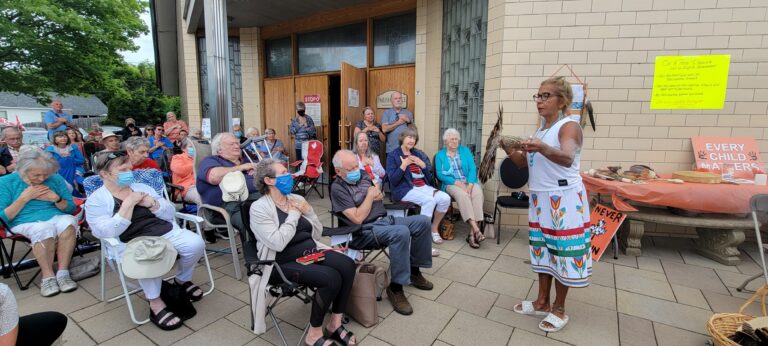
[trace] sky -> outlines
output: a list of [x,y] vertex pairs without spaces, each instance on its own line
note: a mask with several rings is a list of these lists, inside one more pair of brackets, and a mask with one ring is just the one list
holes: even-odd
[[120,53],[124,58],[127,63],[136,65],[142,62],[147,61],[154,63],[154,50],[151,32],[151,18],[149,12],[146,12],[141,15],[142,20],[146,23],[147,27],[150,28],[150,32],[135,39],[134,42],[140,49],[134,52],[126,51],[121,51]]

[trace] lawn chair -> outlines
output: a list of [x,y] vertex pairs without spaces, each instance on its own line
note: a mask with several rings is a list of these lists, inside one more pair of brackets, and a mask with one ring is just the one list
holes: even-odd
[[322,167],[323,163],[322,158],[324,151],[322,142],[317,140],[310,140],[302,144],[302,153],[303,159],[290,164],[291,167],[299,167],[297,171],[293,173],[294,183],[293,192],[305,196],[311,191],[314,190],[320,198],[324,198],[324,194],[322,190],[317,188],[319,180],[323,173]]
[[768,194],[753,195],[750,200],[751,214],[754,222],[755,232],[762,268],[762,272],[754,275],[743,282],[737,289],[741,293],[750,282],[764,275],[764,277],[768,286],[768,270],[766,267],[765,250],[768,249],[768,244],[763,244],[761,237],[759,215],[763,216],[768,215]]
[[[529,177],[527,168],[518,168],[511,159],[505,158],[499,170],[501,181],[505,187],[517,190],[526,185]],[[501,184],[497,184],[496,199],[493,217],[493,222],[497,231],[496,238],[497,244],[500,244],[500,220],[502,208],[523,209],[528,209],[529,203],[528,198],[519,198],[512,194],[509,196],[499,196],[499,188]],[[523,196],[519,194],[517,196]]]
[[[128,284],[122,270],[122,252],[125,247],[125,243],[121,242],[118,238],[104,238],[99,240],[101,241],[101,269],[100,273],[101,293],[101,302],[110,302],[125,298],[129,313],[133,322],[140,325],[149,322],[149,319],[139,320],[136,316],[131,300],[130,296],[135,293],[141,291],[141,288],[136,288],[132,290],[128,289]],[[161,172],[154,169],[134,170],[135,182],[145,184],[151,187],[159,194],[167,198],[167,194]],[[123,293],[117,296],[107,299],[105,282],[106,274],[106,261],[110,261],[110,265],[118,274],[120,280]],[[200,237],[203,237],[202,229],[200,225],[203,221],[200,217],[194,215],[178,213],[175,214],[176,222],[182,222],[185,229],[191,223],[195,224],[196,232]],[[104,184],[100,176],[95,175],[86,178],[84,184],[87,196],[89,196]],[[215,285],[213,276],[207,253],[205,251],[203,256],[209,279],[210,287],[202,296],[205,296],[213,292]]]
[[[329,193],[329,197],[331,200],[331,209],[330,211],[332,215],[331,222],[331,226],[335,228],[335,224],[334,220],[338,220],[339,227],[352,227],[356,226],[360,227],[360,232],[371,232],[376,242],[376,246],[362,249],[352,249],[347,245],[352,241],[355,234],[351,233],[344,233],[331,236],[331,246],[342,246],[348,248],[347,255],[354,260],[356,260],[372,262],[382,254],[384,254],[389,260],[389,255],[387,250],[387,246],[380,244],[372,230],[372,227],[363,225],[356,225],[343,214],[343,211],[339,211],[333,210],[333,196],[332,192],[333,184],[332,182],[328,184]],[[368,259],[373,253],[374,255],[368,261]],[[359,259],[358,253],[361,255]]]

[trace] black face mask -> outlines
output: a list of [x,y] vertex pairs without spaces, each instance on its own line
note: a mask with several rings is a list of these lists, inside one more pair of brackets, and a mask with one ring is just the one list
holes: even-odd
[[305,114],[305,110],[298,110],[297,113],[302,116],[306,115]]

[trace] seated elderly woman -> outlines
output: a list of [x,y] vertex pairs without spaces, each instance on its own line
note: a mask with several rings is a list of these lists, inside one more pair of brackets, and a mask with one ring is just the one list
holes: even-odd
[[179,185],[185,188],[180,192],[184,201],[198,205],[203,203],[195,185],[195,177],[193,168],[195,153],[195,147],[190,139],[185,138],[181,144],[182,153],[173,156],[171,162],[170,166],[172,173],[172,180],[173,184]]
[[444,133],[443,138],[445,147],[438,152],[435,158],[435,171],[438,179],[441,183],[441,190],[445,191],[457,201],[463,221],[470,225],[470,233],[465,240],[473,248],[480,248],[479,243],[486,238],[481,232],[478,223],[484,219],[483,208],[483,193],[478,181],[477,170],[472,152],[465,146],[460,146],[460,134],[455,128],[449,128]]
[[429,160],[424,152],[415,148],[418,138],[418,134],[415,130],[408,128],[401,132],[399,136],[399,147],[387,154],[387,165],[386,172],[389,179],[392,200],[411,202],[421,206],[421,214],[431,218],[432,222],[431,230],[433,243],[442,245],[443,241],[438,232],[439,224],[450,206],[451,200],[449,195],[442,191],[436,189],[429,184],[433,179],[432,168]]
[[132,170],[145,169],[153,169],[160,170],[159,165],[154,160],[148,159],[149,155],[149,149],[150,145],[148,140],[146,138],[139,136],[134,136],[127,139],[123,144],[127,154],[128,160],[132,166]]
[[[332,315],[325,331],[335,340],[345,345],[356,345],[356,340],[353,334],[342,325],[342,316],[347,307],[355,274],[355,265],[353,260],[343,254],[333,251],[326,251],[324,261],[306,265],[300,264],[296,260],[309,252],[328,247],[319,242],[323,226],[312,208],[303,197],[291,193],[294,178],[278,160],[266,159],[258,163],[254,180],[263,197],[253,203],[250,209],[250,227],[257,241],[260,260],[276,260],[286,277],[298,283],[317,288],[312,305],[309,330],[305,340],[306,345],[332,345],[332,341],[324,339],[322,327],[325,314],[330,310]],[[254,284],[260,288],[255,292],[260,299],[267,300],[263,278],[277,277],[277,271],[272,271],[272,266],[264,267],[263,276]],[[265,332],[265,302],[256,302],[258,310],[254,313],[255,332]]]
[[76,145],[72,144],[69,137],[65,131],[58,131],[53,134],[53,144],[48,146],[46,149],[59,163],[59,168],[58,172],[73,189],[73,193],[78,197],[82,197],[76,187],[82,186],[83,179],[85,159]]
[[[0,177],[0,218],[10,227],[10,231],[28,238],[32,245],[32,252],[42,272],[41,295],[47,297],[63,292],[73,292],[78,286],[69,275],[69,264],[75,245],[77,229],[77,220],[72,214],[76,208],[64,178],[57,174],[58,164],[49,153],[31,146],[25,146],[20,149],[16,172]],[[54,273],[53,260],[58,259],[58,271]]]
[[[176,282],[185,289],[192,301],[201,300],[204,292],[190,281],[196,264],[205,250],[205,244],[200,236],[179,226],[174,220],[175,209],[174,205],[162,197],[152,187],[134,181],[132,166],[124,152],[99,153],[95,171],[103,181],[103,185],[89,196],[85,204],[86,218],[94,235],[99,238],[118,238],[123,243],[142,236],[153,236],[162,237],[169,241],[177,251],[180,258],[177,263]],[[139,283],[150,305],[150,320],[162,330],[172,330],[181,326],[181,319],[167,309],[160,295],[162,277],[146,279],[140,279]]]
[[369,141],[369,136],[364,132],[359,132],[355,135],[355,139],[353,143],[353,152],[357,155],[359,168],[367,173],[376,186],[381,189],[381,183],[383,178],[387,173],[382,165],[378,155],[373,151]]

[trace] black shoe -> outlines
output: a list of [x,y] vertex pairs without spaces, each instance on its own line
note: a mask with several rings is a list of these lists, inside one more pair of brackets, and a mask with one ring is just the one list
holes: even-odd
[[206,242],[212,244],[216,243],[218,239],[214,233],[216,233],[212,230],[208,230],[203,232],[204,234],[204,238]]

